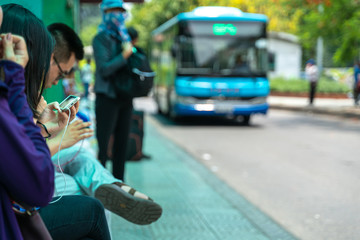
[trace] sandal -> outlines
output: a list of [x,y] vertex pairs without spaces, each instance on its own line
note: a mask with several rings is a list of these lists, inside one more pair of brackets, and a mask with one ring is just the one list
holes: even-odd
[[134,197],[143,198],[141,199],[153,201],[151,198],[144,194],[129,186],[121,182],[114,182],[116,183],[112,183],[118,186],[123,190],[128,193],[134,196]]
[[106,209],[122,217],[127,220],[136,224],[143,225],[152,224],[150,223],[154,222],[159,219],[162,213],[162,208],[150,198],[144,194],[137,191],[129,186],[125,184],[117,182],[113,184],[104,184],[99,187],[95,192],[95,197],[101,201]]

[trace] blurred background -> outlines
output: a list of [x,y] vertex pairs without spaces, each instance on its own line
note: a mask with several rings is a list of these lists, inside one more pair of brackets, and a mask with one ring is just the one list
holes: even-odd
[[[352,75],[352,68],[356,60],[360,57],[359,48],[359,14],[360,4],[358,0],[179,0],[175,1],[165,0],[129,0],[124,2],[130,14],[127,24],[133,26],[140,32],[139,46],[148,50],[150,41],[151,31],[180,13],[190,11],[199,6],[228,6],[238,8],[244,12],[265,14],[269,18],[268,27],[268,48],[271,65],[269,72],[271,91],[275,93],[282,92],[300,93],[307,92],[308,85],[298,80],[305,79],[304,69],[307,59],[315,59],[321,73],[321,81],[317,91],[321,93],[333,93],[344,94],[351,97],[353,80]],[[47,24],[55,22],[63,22],[73,27],[78,32],[86,46],[91,46],[91,42],[97,31],[101,18],[99,7],[100,0],[35,0],[30,2],[26,0],[5,0],[1,3],[16,2],[22,4],[31,10]],[[91,55],[91,47],[87,47],[87,53]],[[52,89],[56,94],[59,89]]]
[[[140,0],[136,1],[124,1],[129,14],[126,24],[134,27],[140,32],[138,45],[147,51],[149,56],[162,64],[151,63],[157,74],[154,90],[148,98],[134,99],[135,108],[146,112],[145,123],[144,152],[152,156],[152,160],[127,163],[127,178],[130,184],[152,194],[164,208],[164,215],[159,222],[148,227],[137,227],[117,219],[113,220],[113,239],[304,239],[313,240],[324,239],[345,240],[360,239],[360,176],[359,148],[360,136],[360,110],[353,100],[354,76],[354,65],[360,58],[360,0]],[[167,43],[186,43],[190,35],[177,39],[162,33],[158,27],[184,12],[190,12],[200,6],[216,6],[233,7],[245,13],[264,14],[259,17],[266,25],[266,31],[249,44],[231,46],[220,43],[199,46],[206,49],[198,57],[207,56],[214,46],[220,46],[219,54],[229,50],[241,51],[252,47],[256,50],[248,52],[248,61],[257,65],[247,74],[237,74],[250,84],[262,88],[252,90],[267,99],[266,107],[252,116],[252,111],[237,115],[225,104],[215,105],[222,118],[202,116],[183,117],[180,110],[173,107],[174,91],[175,65],[184,67],[175,73],[182,77],[180,86],[189,88],[196,78],[207,74],[197,72],[190,74],[182,71],[194,69],[192,65],[186,67],[185,62],[177,62],[176,49]],[[17,2],[30,9],[47,24],[62,22],[74,28],[84,42],[86,55],[92,57],[91,43],[101,20],[99,0],[1,0],[2,3]],[[314,59],[319,71],[319,82],[314,106],[309,106],[307,100],[309,85],[305,72],[305,64],[310,59]],[[252,102],[250,97],[235,98],[239,91],[222,87],[232,85],[230,81],[212,88],[213,101],[236,100]],[[64,99],[64,86],[60,84],[45,92],[48,102]],[[84,92],[78,70],[73,78],[76,92]],[[163,102],[160,98],[162,92],[157,87],[165,82],[169,82]],[[200,95],[193,99],[182,99],[184,104],[193,101],[209,101],[206,97]],[[231,77],[233,73],[225,70],[213,73],[218,77]],[[210,105],[198,104],[201,113],[213,110]],[[254,63],[266,55],[266,67]],[[228,34],[224,38],[229,37],[237,24],[224,29]],[[216,64],[212,63],[212,70],[222,70]],[[155,47],[160,42],[166,51]],[[266,38],[266,45],[259,41]],[[204,31],[204,25],[196,30]],[[96,66],[92,60],[93,71]]]

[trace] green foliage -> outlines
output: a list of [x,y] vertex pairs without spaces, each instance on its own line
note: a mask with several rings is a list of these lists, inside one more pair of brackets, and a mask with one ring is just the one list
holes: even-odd
[[329,81],[323,80],[324,81],[319,81],[319,83],[317,87],[317,91],[321,93],[347,93],[351,91],[349,87],[346,85],[345,84],[333,81]]
[[131,11],[132,16],[132,20],[127,24],[136,28],[139,32],[139,47],[147,48],[150,38],[151,31],[172,18],[181,12],[185,12],[191,10],[190,8],[198,2],[197,0],[178,0],[174,1],[166,0],[156,0],[148,1],[143,4],[139,4],[134,6]]
[[[330,48],[333,53],[332,60],[338,66],[347,66],[359,55],[360,39],[360,34],[359,30],[360,22],[360,2],[357,0],[338,0],[334,1],[325,1],[325,3],[320,4],[305,4],[303,7],[307,12],[299,23],[299,30],[297,33],[301,38],[305,51],[309,52],[314,50],[316,45],[316,39],[320,36],[322,36],[324,40],[326,48]],[[285,0],[290,2],[293,0]]]
[[[325,45],[325,64],[335,66],[349,66],[355,58],[360,56],[359,52],[360,44],[360,0],[323,0],[319,1],[307,0],[202,0],[151,0],[141,4],[134,5],[131,11],[132,19],[128,24],[134,26],[140,32],[139,45],[144,48],[148,47],[151,31],[178,14],[182,12],[190,11],[199,6],[229,6],[238,8],[245,12],[262,13],[269,17],[269,31],[281,31],[299,35],[304,51],[304,59],[314,58],[317,38],[320,36],[323,37]],[[85,28],[81,35],[84,41],[88,44],[90,38],[92,38],[95,31],[93,26],[88,29]]]
[[101,18],[96,17],[92,17],[94,18],[87,19],[87,24],[81,29],[80,33],[80,37],[85,47],[86,46],[92,45],[92,41],[95,36],[97,33],[97,29],[101,21]]
[[287,80],[283,78],[275,78],[270,80],[270,90],[273,92],[286,92],[299,93],[306,92],[309,90],[309,86],[308,82],[303,80],[297,79]]
[[226,6],[238,8],[245,12],[260,13],[267,15],[269,18],[269,30],[274,31],[281,31],[293,33],[298,32],[298,26],[302,15],[304,15],[305,11],[304,7],[302,7],[302,0],[230,0],[151,0],[153,1],[148,1],[143,4],[139,4],[134,6],[131,12],[132,16],[132,20],[127,24],[135,27],[140,32],[139,45],[145,48],[148,46],[151,31],[152,31],[163,23],[182,12],[190,11],[199,6]]
[[[305,93],[309,91],[309,82],[305,80],[297,79],[287,80],[283,78],[275,78],[270,80],[270,89],[272,92],[293,93]],[[347,93],[352,90],[345,84],[334,81],[327,80],[323,78],[321,78],[318,84],[317,88],[317,92],[324,93]]]

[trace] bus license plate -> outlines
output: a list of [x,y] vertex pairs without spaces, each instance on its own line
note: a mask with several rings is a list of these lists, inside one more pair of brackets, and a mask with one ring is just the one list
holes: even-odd
[[233,106],[229,105],[215,105],[215,112],[220,113],[232,113],[233,111]]

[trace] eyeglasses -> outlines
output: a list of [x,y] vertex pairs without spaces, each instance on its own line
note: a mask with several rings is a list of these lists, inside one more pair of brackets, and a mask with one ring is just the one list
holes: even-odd
[[55,56],[53,56],[53,58],[58,68],[60,73],[59,74],[56,79],[57,80],[58,80],[66,78],[67,75],[69,75],[69,72],[63,71],[58,62]]

